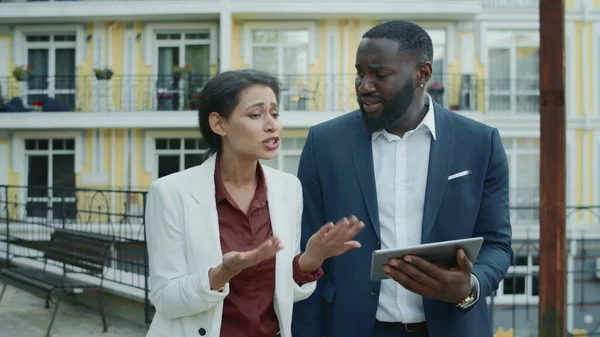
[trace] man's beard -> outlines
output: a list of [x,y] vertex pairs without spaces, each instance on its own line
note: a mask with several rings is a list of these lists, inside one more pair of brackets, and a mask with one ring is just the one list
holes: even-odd
[[367,114],[361,101],[360,97],[370,97],[367,95],[359,96],[358,102],[365,122],[367,127],[371,133],[374,132],[389,128],[399,122],[400,118],[404,115],[407,109],[412,103],[415,91],[414,81],[412,80],[399,90],[397,94],[388,101],[386,101],[382,96],[370,96],[379,99],[383,107],[382,113],[377,117],[371,117]]

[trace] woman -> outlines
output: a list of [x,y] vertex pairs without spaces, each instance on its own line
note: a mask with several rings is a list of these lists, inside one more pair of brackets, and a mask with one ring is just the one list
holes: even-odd
[[158,179],[151,184],[148,195],[146,218],[148,248],[150,265],[150,298],[157,310],[147,336],[161,337],[216,336],[291,337],[292,303],[310,297],[316,286],[316,280],[322,275],[321,264],[328,258],[360,246],[353,238],[365,225],[354,217],[341,219],[336,225],[328,223],[308,241],[304,253],[300,253],[300,230],[302,214],[302,187],[295,176],[261,165],[259,161],[272,159],[277,155],[282,127],[278,112],[279,85],[277,79],[268,74],[253,70],[241,70],[221,73],[209,81],[203,89],[199,103],[199,120],[201,135],[211,148],[211,155],[202,165]]

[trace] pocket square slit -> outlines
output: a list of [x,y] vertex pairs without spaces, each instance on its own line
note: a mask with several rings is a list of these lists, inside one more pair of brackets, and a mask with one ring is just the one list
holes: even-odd
[[450,180],[458,178],[470,174],[470,170],[466,170],[464,171],[463,171],[453,174],[448,177],[448,180]]

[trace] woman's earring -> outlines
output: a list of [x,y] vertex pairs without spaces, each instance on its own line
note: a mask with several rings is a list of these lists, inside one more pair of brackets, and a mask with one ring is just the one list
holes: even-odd
[[420,86],[422,89],[424,85],[422,84],[420,84]]

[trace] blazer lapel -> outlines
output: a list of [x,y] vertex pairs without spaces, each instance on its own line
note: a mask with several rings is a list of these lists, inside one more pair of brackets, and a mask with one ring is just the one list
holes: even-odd
[[[193,222],[188,227],[190,237],[205,237],[204,244],[211,247],[202,247],[202,252],[212,252],[211,256],[207,258],[210,263],[220,263],[222,258],[222,251],[220,241],[220,235],[215,195],[214,173],[216,161],[216,155],[211,155],[204,163],[200,165],[191,182],[189,182],[190,192],[193,201],[188,204]],[[204,225],[197,225],[195,221],[202,221]],[[197,262],[201,262],[199,258]],[[194,247],[198,249],[201,247]]]
[[288,209],[289,205],[287,199],[283,192],[284,183],[276,180],[276,175],[270,173],[270,168],[263,166],[263,172],[264,172],[267,190],[267,197],[269,208],[269,212],[273,234],[277,236],[282,240],[285,240],[289,235],[290,224],[287,220],[287,215],[294,210]]
[[380,239],[380,230],[377,197],[373,163],[373,156],[371,140],[371,135],[363,123],[362,117],[359,114],[356,122],[355,131],[351,138],[351,151],[358,179],[369,216],[370,221],[379,239]]
[[435,103],[435,115],[436,140],[432,140],[430,150],[424,209],[422,231],[422,242],[426,243],[438,213],[444,193],[451,164],[454,144],[454,128],[447,116],[447,112]]

